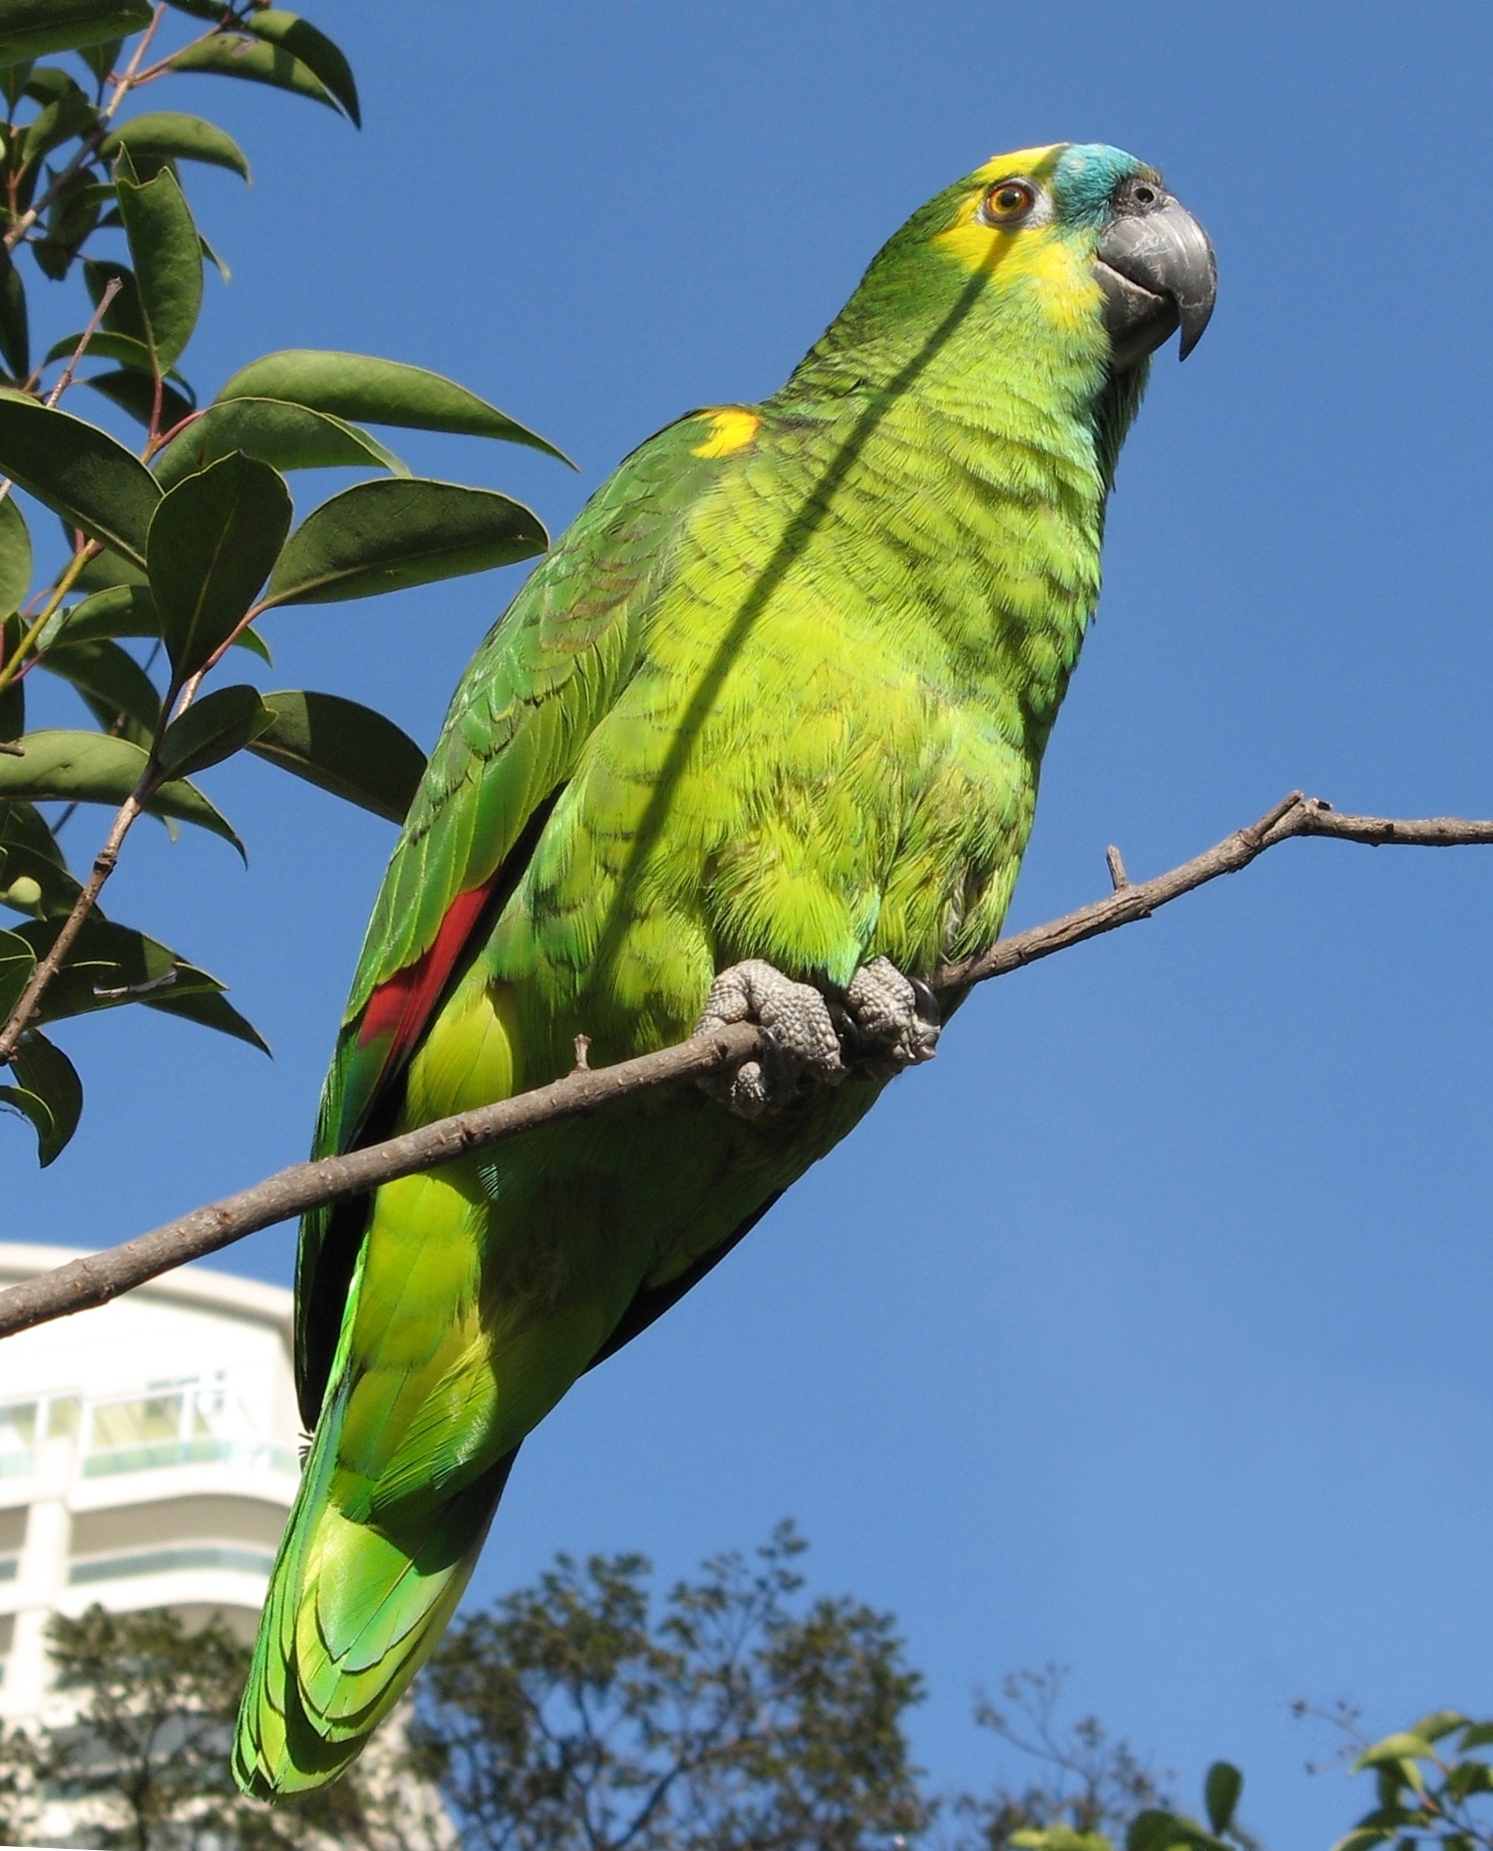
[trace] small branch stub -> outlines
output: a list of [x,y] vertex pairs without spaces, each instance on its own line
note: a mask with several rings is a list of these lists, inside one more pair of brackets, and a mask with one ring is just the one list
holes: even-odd
[[1113,844],[1106,849],[1106,862],[1111,879],[1113,890],[1117,892],[1131,885],[1122,857],[1120,849]]
[[581,1073],[589,1071],[589,1048],[591,1044],[591,1036],[581,1033],[574,1037],[574,1073]]

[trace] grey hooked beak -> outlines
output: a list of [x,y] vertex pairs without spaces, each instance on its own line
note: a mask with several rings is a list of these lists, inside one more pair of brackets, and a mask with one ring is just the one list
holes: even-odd
[[1217,290],[1216,260],[1208,236],[1196,219],[1171,195],[1161,195],[1153,207],[1124,211],[1114,219],[1099,241],[1094,274],[1105,294],[1104,322],[1111,338],[1115,370],[1128,368],[1160,346],[1176,328],[1181,330],[1180,357],[1184,361],[1200,339],[1212,314]]

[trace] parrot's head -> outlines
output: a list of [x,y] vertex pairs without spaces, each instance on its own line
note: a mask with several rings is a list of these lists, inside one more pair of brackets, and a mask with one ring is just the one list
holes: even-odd
[[800,369],[795,387],[844,391],[854,380],[906,390],[932,365],[1020,390],[1036,373],[1070,378],[1077,397],[1097,409],[1119,399],[1132,411],[1144,383],[1147,357],[1179,328],[1181,357],[1189,355],[1210,319],[1216,292],[1215,258],[1206,232],[1168,190],[1158,170],[1111,146],[1062,143],[996,156],[926,203],[882,248],[852,300]]
[[925,208],[902,233],[915,232],[909,242],[986,280],[990,292],[1015,298],[1065,324],[1100,323],[1110,342],[1110,367],[1121,372],[1147,356],[1180,328],[1180,358],[1187,358],[1209,322],[1216,295],[1216,266],[1210,241],[1200,224],[1168,191],[1158,170],[1111,146],[1069,143],[1024,150],[993,158]]

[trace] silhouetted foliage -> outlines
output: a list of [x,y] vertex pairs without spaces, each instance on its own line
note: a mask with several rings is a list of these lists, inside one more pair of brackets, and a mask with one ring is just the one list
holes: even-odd
[[416,1767],[440,1784],[467,1844],[501,1851],[863,1851],[923,1832],[933,1814],[912,1764],[902,1718],[922,1694],[921,1678],[907,1667],[892,1617],[849,1599],[796,1600],[804,1581],[790,1566],[805,1544],[784,1524],[752,1562],[734,1553],[714,1557],[657,1603],[649,1591],[650,1566],[642,1556],[592,1557],[583,1568],[563,1555],[538,1583],[456,1623],[438,1650],[417,1692]]

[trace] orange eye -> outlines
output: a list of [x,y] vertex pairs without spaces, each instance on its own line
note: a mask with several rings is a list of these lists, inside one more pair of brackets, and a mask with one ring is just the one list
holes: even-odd
[[996,183],[989,188],[982,203],[981,214],[988,224],[1008,226],[1018,223],[1030,213],[1036,204],[1036,191],[1030,184],[1022,180],[1008,179]]

